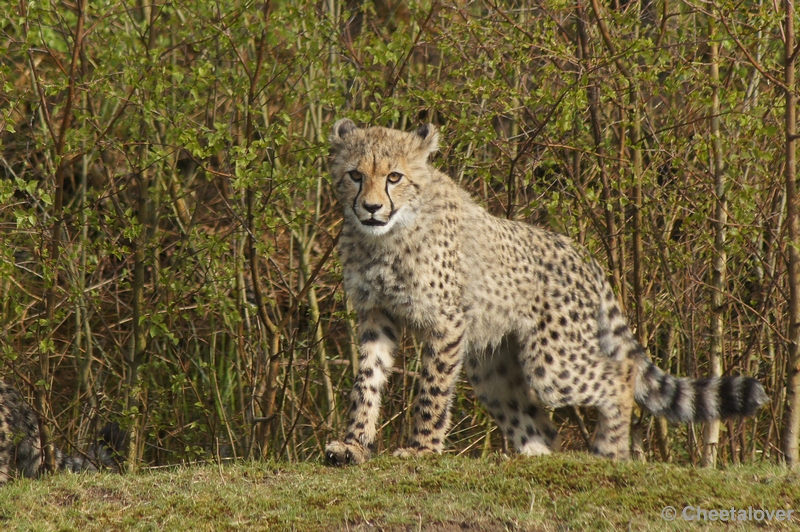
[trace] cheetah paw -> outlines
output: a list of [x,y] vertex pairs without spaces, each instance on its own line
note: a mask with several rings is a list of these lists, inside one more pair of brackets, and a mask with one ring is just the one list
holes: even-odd
[[356,442],[346,443],[335,441],[328,443],[325,449],[324,458],[327,465],[339,467],[347,465],[357,465],[366,462],[371,456],[370,450]]
[[433,450],[427,449],[403,448],[396,450],[393,454],[394,457],[406,459],[411,458],[415,458],[423,456],[435,454]]

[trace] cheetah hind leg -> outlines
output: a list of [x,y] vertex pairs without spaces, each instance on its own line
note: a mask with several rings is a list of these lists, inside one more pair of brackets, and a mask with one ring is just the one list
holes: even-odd
[[466,374],[479,400],[487,409],[508,441],[518,453],[529,456],[546,455],[559,450],[559,435],[548,413],[536,399],[533,391],[527,383],[518,356],[518,349],[516,339],[505,339],[497,349],[471,355],[466,362]]
[[628,460],[630,456],[630,441],[632,401],[622,401],[597,404],[598,414],[598,422],[591,450],[594,454],[616,460]]

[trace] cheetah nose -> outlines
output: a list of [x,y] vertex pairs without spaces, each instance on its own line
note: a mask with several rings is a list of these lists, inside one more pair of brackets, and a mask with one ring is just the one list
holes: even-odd
[[382,208],[383,204],[370,204],[366,202],[362,203],[363,208],[371,214],[375,213]]

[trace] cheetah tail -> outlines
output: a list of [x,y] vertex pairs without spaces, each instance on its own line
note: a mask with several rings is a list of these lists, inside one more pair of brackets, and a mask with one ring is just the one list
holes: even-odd
[[727,376],[696,379],[680,378],[665,373],[649,360],[641,360],[639,367],[639,372],[636,383],[635,400],[655,416],[664,417],[673,422],[702,422],[717,419],[752,416],[760,407],[770,401],[762,384],[754,378],[738,376]]

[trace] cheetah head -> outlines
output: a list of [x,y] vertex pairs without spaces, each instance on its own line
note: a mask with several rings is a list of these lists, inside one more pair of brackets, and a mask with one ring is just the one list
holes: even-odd
[[428,164],[428,157],[438,149],[438,133],[433,125],[427,124],[421,126],[411,133],[382,127],[358,128],[350,119],[341,119],[334,124],[330,137],[331,151],[331,171],[336,194],[345,211],[345,218],[366,234],[376,236],[387,234],[393,227],[407,225],[416,217],[421,201],[420,192],[431,178],[431,168]]

